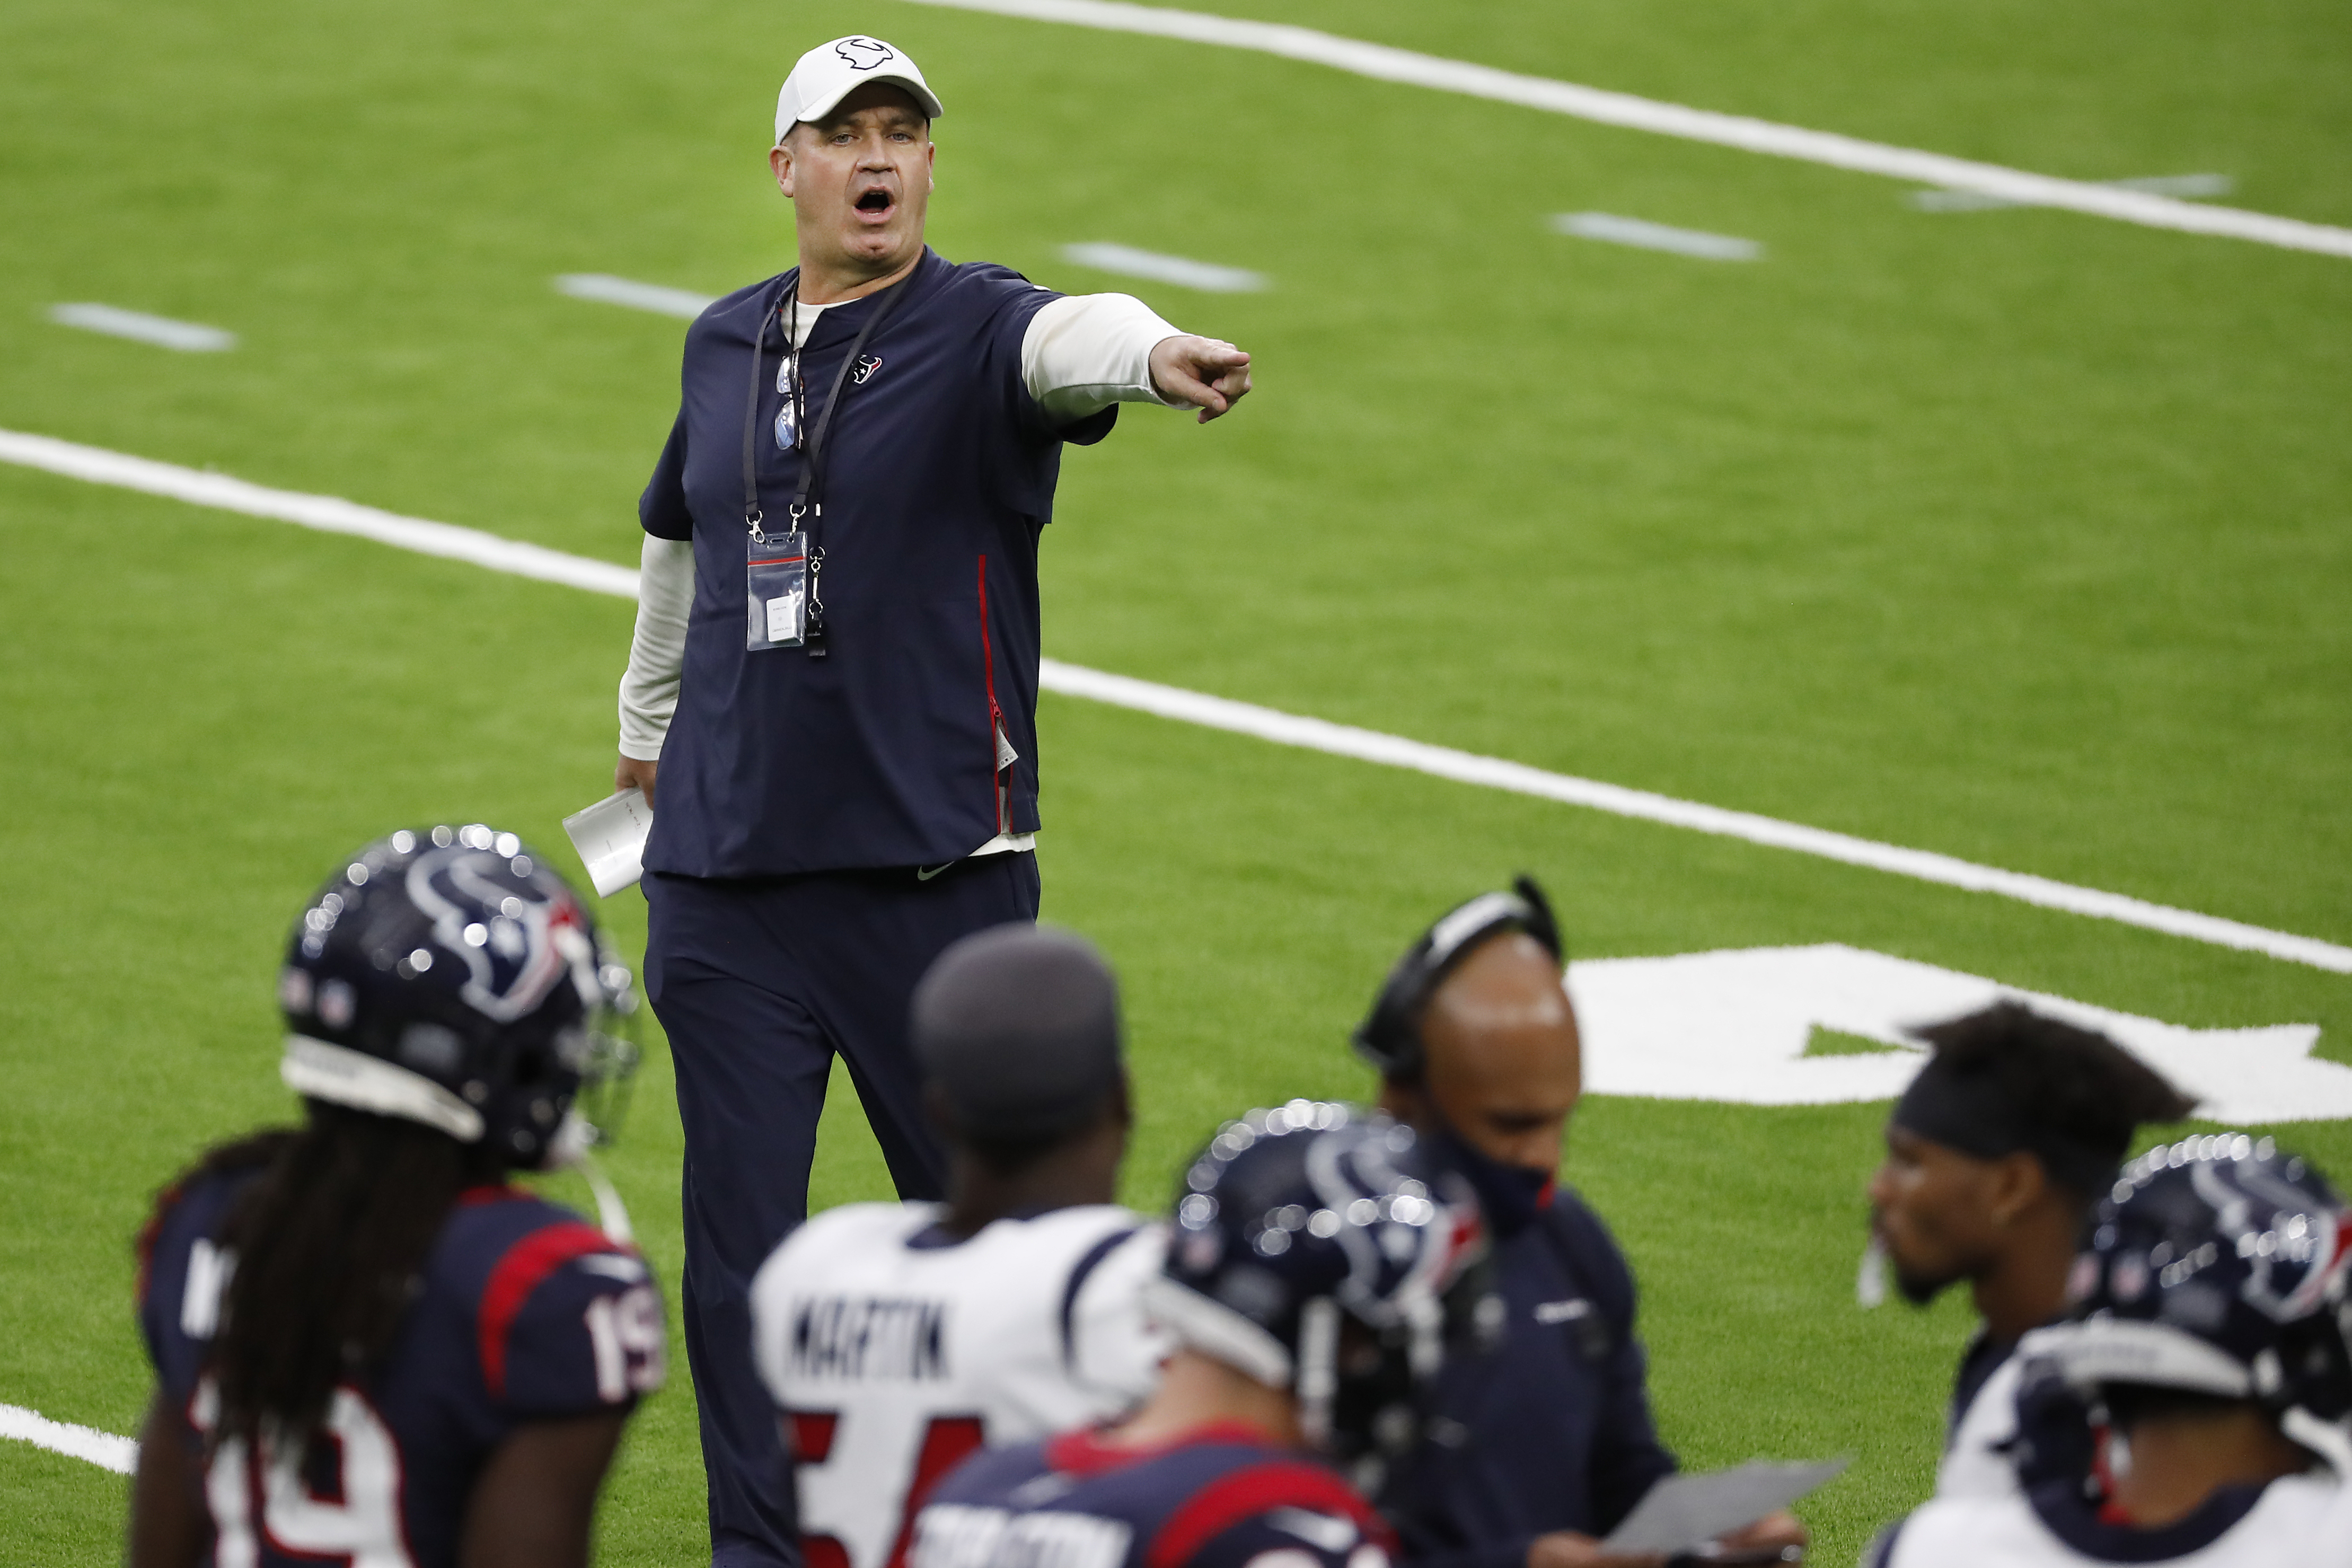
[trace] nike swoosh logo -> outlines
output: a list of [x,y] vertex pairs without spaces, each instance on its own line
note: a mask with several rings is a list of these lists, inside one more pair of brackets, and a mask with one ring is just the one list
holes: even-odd
[[915,871],[919,881],[929,881],[958,863],[954,860],[927,870],[919,867]]

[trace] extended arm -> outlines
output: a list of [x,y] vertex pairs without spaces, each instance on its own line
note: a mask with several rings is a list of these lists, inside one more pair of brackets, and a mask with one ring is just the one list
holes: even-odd
[[1068,424],[1119,402],[1148,402],[1198,408],[1203,423],[1223,414],[1250,390],[1249,355],[1227,342],[1182,333],[1130,295],[1069,296],[1048,302],[1032,320],[1023,340],[1023,376],[1030,394],[1055,425]]
[[583,1568],[588,1562],[596,1494],[617,1446],[628,1413],[616,1410],[562,1420],[531,1423],[517,1428],[492,1455],[477,1485],[467,1510],[460,1549],[461,1568]]
[[615,789],[639,786],[653,804],[658,757],[676,708],[694,581],[692,542],[646,536],[642,551],[638,612],[628,666],[619,689],[620,742]]
[[182,1415],[158,1389],[142,1427],[137,1468],[133,1479],[126,1560],[131,1568],[193,1568],[201,1561],[212,1530],[202,1498],[197,1468]]

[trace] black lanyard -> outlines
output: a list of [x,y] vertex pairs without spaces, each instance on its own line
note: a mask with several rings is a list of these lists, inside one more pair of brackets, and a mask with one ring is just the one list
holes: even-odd
[[[805,426],[797,374],[785,378],[792,384],[785,395],[795,399],[795,428],[802,455],[801,476],[792,507],[793,526],[798,529],[804,515],[814,522],[821,522],[824,479],[824,444],[851,369],[858,363],[861,351],[907,291],[905,281],[884,291],[880,301],[844,356],[814,429]],[[763,538],[763,514],[759,502],[755,455],[766,327],[772,318],[781,317],[789,300],[794,318],[785,328],[785,353],[789,360],[797,352],[791,341],[796,325],[798,268],[786,275],[784,290],[776,304],[761,316],[753,335],[751,376],[743,433],[742,458],[747,527],[755,537]],[[814,568],[820,555],[813,547],[810,563]]]

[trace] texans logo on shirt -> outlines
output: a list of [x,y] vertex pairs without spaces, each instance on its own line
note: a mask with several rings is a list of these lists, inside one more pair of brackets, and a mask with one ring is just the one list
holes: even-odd
[[859,357],[852,373],[852,380],[856,384],[862,385],[880,368],[883,362],[880,356],[869,354]]
[[889,46],[871,37],[854,36],[838,41],[835,47],[835,53],[848,64],[853,70],[863,71],[873,69],[897,58],[895,52]]

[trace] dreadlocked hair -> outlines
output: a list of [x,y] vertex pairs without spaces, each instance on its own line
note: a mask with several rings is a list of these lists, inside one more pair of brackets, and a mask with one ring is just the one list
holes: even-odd
[[1932,1048],[1938,1063],[1968,1078],[1990,1079],[2011,1103],[2026,1109],[2034,1122],[2117,1162],[2121,1160],[2140,1123],[2178,1121],[2194,1110],[2196,1101],[2105,1035],[2040,1014],[2015,1001],[2003,1000],[1968,1016],[1910,1031]]
[[431,1247],[460,1193],[501,1173],[495,1158],[421,1124],[310,1100],[307,1127],[263,1134],[207,1155],[205,1170],[228,1159],[263,1172],[239,1197],[218,1239],[236,1257],[210,1360],[222,1404],[215,1441],[272,1434],[315,1436],[323,1425],[338,1384],[368,1376],[380,1366],[403,1321]]

